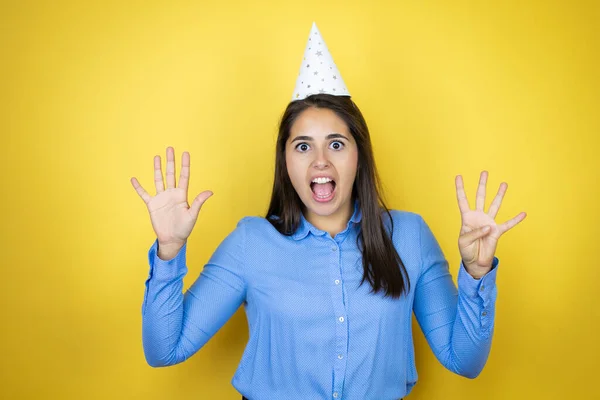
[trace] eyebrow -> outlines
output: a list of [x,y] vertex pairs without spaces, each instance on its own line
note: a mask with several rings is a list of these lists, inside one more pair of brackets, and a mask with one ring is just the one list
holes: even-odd
[[[337,138],[342,138],[349,141],[349,139],[345,136],[339,133],[333,133],[328,135],[327,134],[326,140]],[[310,136],[297,136],[297,137],[293,139],[291,143],[301,140],[306,141],[313,141],[313,138]]]

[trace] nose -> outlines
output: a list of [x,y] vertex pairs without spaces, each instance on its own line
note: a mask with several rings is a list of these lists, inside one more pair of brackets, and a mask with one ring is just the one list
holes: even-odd
[[318,169],[324,169],[328,167],[329,167],[330,163],[329,158],[328,160],[326,149],[319,149],[314,152],[315,156],[315,158],[313,161],[313,167],[317,168]]

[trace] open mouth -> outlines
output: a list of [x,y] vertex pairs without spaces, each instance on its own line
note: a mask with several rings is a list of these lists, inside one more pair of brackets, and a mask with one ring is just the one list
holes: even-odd
[[313,192],[313,197],[317,200],[328,200],[332,198],[336,187],[335,181],[331,180],[330,182],[324,183],[320,183],[310,182],[311,191]]

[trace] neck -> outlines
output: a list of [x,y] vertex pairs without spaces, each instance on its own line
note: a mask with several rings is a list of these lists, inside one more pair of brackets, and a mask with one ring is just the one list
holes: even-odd
[[345,229],[346,229],[347,224],[353,213],[353,202],[349,202],[344,206],[340,207],[337,211],[330,215],[326,216],[320,216],[308,210],[305,217],[307,221],[320,230],[328,232],[332,238]]

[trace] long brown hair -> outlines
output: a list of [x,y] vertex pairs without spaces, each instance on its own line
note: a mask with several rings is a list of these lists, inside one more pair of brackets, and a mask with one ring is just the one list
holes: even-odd
[[[362,253],[364,274],[361,285],[367,280],[371,285],[373,294],[385,289],[385,296],[399,298],[403,292],[410,292],[410,281],[403,263],[393,244],[391,237],[393,230],[393,219],[381,195],[382,190],[373,155],[369,132],[365,119],[357,106],[349,96],[337,96],[326,94],[316,94],[304,99],[290,102],[281,118],[276,146],[276,159],[273,189],[267,219],[283,235],[292,235],[299,226],[303,205],[291,182],[287,170],[285,153],[286,143],[290,135],[292,125],[301,113],[309,107],[324,108],[330,109],[346,123],[357,144],[358,152],[358,161],[357,172],[352,191],[352,204],[357,201],[362,213],[360,228],[357,239],[357,244]],[[382,210],[388,214],[391,225],[390,237],[386,232],[382,216]]]

